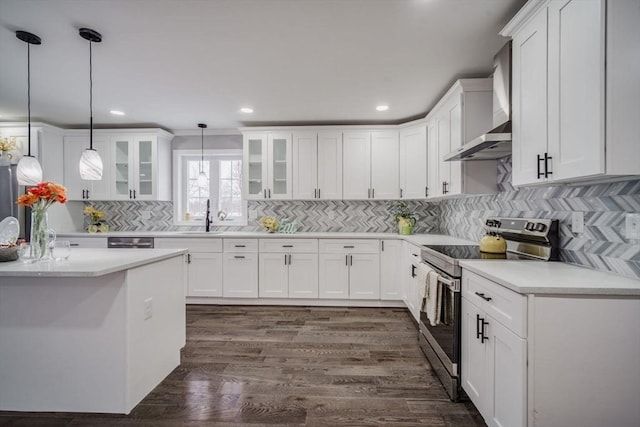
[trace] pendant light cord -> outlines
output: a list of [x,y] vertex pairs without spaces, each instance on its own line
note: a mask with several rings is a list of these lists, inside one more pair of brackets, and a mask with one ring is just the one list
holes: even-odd
[[30,111],[30,43],[27,43],[27,53],[28,59],[27,57],[28,71],[27,75],[28,77],[28,86],[27,90],[28,98],[28,144],[27,142],[28,148],[28,152],[27,157],[31,157],[31,134]]
[[203,173],[203,163],[204,159],[203,154],[203,135],[204,129],[202,126],[201,131],[201,158],[200,169],[200,173]]
[[89,41],[89,49],[90,53],[89,57],[90,61],[89,66],[90,64],[90,98],[90,150],[93,150],[92,141],[93,143],[93,123],[92,100],[92,43],[93,42]]

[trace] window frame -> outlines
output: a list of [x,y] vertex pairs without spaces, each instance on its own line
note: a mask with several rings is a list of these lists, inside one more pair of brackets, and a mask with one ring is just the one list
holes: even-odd
[[[242,149],[222,149],[218,150],[210,149],[205,149],[201,154],[201,150],[189,149],[179,149],[173,151],[173,224],[179,226],[199,226],[204,227],[205,223],[204,219],[195,219],[185,220],[182,208],[184,204],[187,191],[187,168],[183,166],[185,157],[200,157],[203,153],[205,160],[222,160],[227,157],[239,158],[243,164],[244,162]],[[217,218],[216,206],[212,206],[211,211],[211,225],[216,227],[225,226],[247,226],[247,202],[244,190],[242,188],[241,195],[242,216],[240,218],[228,219],[221,221]],[[210,167],[210,178],[212,171],[218,171],[218,162],[214,161],[215,165]],[[240,180],[241,185],[245,185],[242,174]],[[219,182],[219,173],[217,179]]]

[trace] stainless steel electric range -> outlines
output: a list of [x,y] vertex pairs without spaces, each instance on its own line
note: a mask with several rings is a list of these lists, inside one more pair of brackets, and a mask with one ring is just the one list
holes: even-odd
[[425,312],[420,312],[420,346],[453,401],[457,401],[464,395],[461,388],[460,378],[461,338],[461,316],[460,312],[461,298],[460,290],[461,268],[458,260],[479,259],[533,260],[549,261],[558,259],[558,221],[549,219],[519,218],[488,218],[485,223],[488,228],[495,230],[507,241],[507,251],[503,254],[490,254],[481,252],[478,245],[424,245],[421,251],[422,262],[439,274],[438,280],[442,292],[439,323],[432,327]]

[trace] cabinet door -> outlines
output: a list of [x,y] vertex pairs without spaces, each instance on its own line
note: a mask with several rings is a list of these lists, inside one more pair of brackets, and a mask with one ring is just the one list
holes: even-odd
[[400,184],[401,192],[400,197],[404,199],[422,199],[426,198],[427,177],[427,128],[424,124],[411,128],[403,129],[400,134]]
[[370,198],[371,158],[370,132],[345,132],[343,135],[343,199],[348,200],[366,199]]
[[371,178],[372,198],[377,199],[397,199],[400,197],[399,170],[399,158],[400,154],[399,143],[399,136],[397,131],[371,132]]
[[134,181],[135,177],[134,162],[135,154],[134,141],[133,137],[126,135],[120,135],[112,137],[112,195],[114,200],[128,200],[133,199],[133,191],[135,187]]
[[348,254],[321,253],[319,256],[319,298],[324,299],[345,299],[349,298],[349,277]]
[[[462,126],[462,95],[456,95],[452,100],[448,107],[447,118],[449,130],[449,146],[447,153],[441,153],[441,157],[461,147],[463,143]],[[462,162],[458,161],[456,162],[442,162],[448,165],[450,177],[446,189],[448,195],[462,194]]]
[[292,169],[291,165],[292,157],[292,147],[291,134],[285,133],[268,134],[268,178],[267,197],[271,199],[292,199]]
[[499,427],[516,426],[526,426],[526,375],[527,371],[526,358],[526,340],[519,337],[504,326],[489,316],[485,328],[485,336],[489,336],[489,341],[485,341],[485,346],[488,351],[487,359],[488,363],[486,369],[491,390],[490,397],[492,401],[488,408],[489,412],[485,417],[489,425]]
[[259,296],[262,298],[288,298],[288,254],[282,253],[261,253],[259,256]]
[[548,13],[549,31],[548,29],[549,69],[548,77],[549,117],[548,151],[552,158],[550,167],[553,173],[549,179],[556,180],[596,175],[605,173],[605,128],[604,124],[605,114],[605,0],[556,0],[549,4]]
[[380,261],[379,254],[349,254],[349,299],[380,299]]
[[254,253],[224,253],[223,280],[223,297],[240,298],[258,298],[258,254]]
[[190,262],[188,265],[188,279],[187,296],[200,297],[223,297],[223,270],[222,253],[205,253],[191,252],[189,255]]
[[438,135],[438,129],[437,120],[432,120],[427,125],[427,147],[428,169],[428,179],[426,193],[427,197],[436,197],[441,195],[442,191],[442,187],[439,178],[439,171],[440,163],[438,153],[439,146]]
[[438,158],[439,172],[438,176],[437,189],[433,194],[443,195],[447,194],[446,187],[450,186],[451,178],[451,162],[443,162],[442,157],[450,152],[450,130],[449,111],[445,108],[444,112],[440,114],[437,120]]
[[461,367],[462,387],[486,421],[490,403],[489,389],[488,354],[488,349],[491,343],[482,343],[478,335],[481,326],[478,317],[482,318],[486,317],[483,312],[465,298],[462,298],[461,309]]
[[538,177],[539,166],[543,171],[544,165],[538,162],[538,156],[543,156],[547,149],[547,119],[548,115],[547,96],[547,10],[539,13],[514,36],[512,47],[512,119],[512,152],[513,170],[512,181],[514,185],[523,185],[546,180]]
[[156,150],[157,142],[157,138],[153,136],[146,136],[144,137],[136,137],[134,141],[135,153],[135,159],[133,195],[133,199],[140,200],[154,200],[157,196],[157,154]]
[[244,134],[243,142],[244,164],[243,170],[245,194],[247,199],[252,200],[262,199],[266,198],[267,180],[267,137],[265,133],[251,134]]
[[293,137],[293,160],[292,164],[293,174],[293,200],[306,199],[317,199],[318,177],[318,151],[317,134],[314,132],[294,132]]
[[342,148],[343,150],[342,135],[340,132],[322,132],[318,134],[318,182],[319,198],[326,200],[338,200],[342,199],[343,193],[343,167]]
[[380,298],[384,300],[403,300],[402,283],[401,252],[402,244],[402,240],[381,240],[380,265]]
[[290,259],[289,268],[289,298],[318,298],[318,253],[294,253],[289,255]]
[[108,138],[100,135],[94,135],[93,142],[93,146],[99,153],[103,162],[103,179],[97,181],[81,180],[79,172],[79,163],[83,151],[89,147],[89,137],[88,136],[75,136],[65,137],[63,142],[64,160],[64,184],[67,189],[68,200],[110,200],[110,160],[111,158]]

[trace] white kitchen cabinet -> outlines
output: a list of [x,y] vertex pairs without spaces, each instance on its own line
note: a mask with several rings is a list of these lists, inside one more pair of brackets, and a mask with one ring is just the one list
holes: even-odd
[[338,132],[318,132],[310,131],[293,132],[293,158],[292,162],[293,176],[293,200],[318,199],[342,199],[342,134]]
[[400,181],[400,198],[405,199],[423,199],[427,197],[427,124],[422,124],[411,127],[400,129],[400,159],[399,163]]
[[385,300],[403,300],[402,279],[402,240],[381,240],[380,255],[380,299]]
[[[526,426],[526,333],[522,319],[526,319],[526,297],[509,290],[465,270],[462,281],[462,323],[461,327],[462,355],[462,386],[489,426]],[[512,327],[512,331],[500,321]]]
[[320,239],[319,244],[319,298],[332,299],[380,299],[380,265],[379,240],[330,240]]
[[223,297],[228,298],[256,298],[259,296],[258,285],[258,243],[257,239],[229,239],[225,238],[223,242]]
[[103,162],[103,175],[102,180],[93,181],[81,179],[79,171],[79,164],[81,156],[84,150],[89,148],[89,138],[88,133],[83,136],[65,136],[63,145],[64,155],[64,184],[67,189],[68,200],[74,201],[83,200],[111,200],[110,183],[111,170],[110,166],[111,152],[108,137],[101,135],[94,135],[93,142],[93,148],[97,150]]
[[112,161],[111,182],[112,199],[117,200],[170,200],[170,182],[168,173],[171,155],[169,144],[161,140],[158,135],[150,134],[146,135],[130,134],[116,134],[111,136]]
[[637,136],[640,132],[640,84],[637,77],[640,63],[640,28],[637,24],[640,19],[640,4],[634,0],[607,1],[603,0],[552,0],[546,3],[528,3],[500,34],[513,37],[513,184],[521,185],[555,182],[570,182],[619,176],[640,174],[640,164],[630,158],[629,153],[637,152]]
[[266,298],[318,298],[318,244],[316,239],[260,239],[259,245],[260,249],[259,262],[259,296]]
[[244,134],[244,162],[246,166],[244,170],[244,186],[246,193],[246,198],[251,200],[268,199],[292,199],[292,137],[290,132],[263,132],[257,133],[249,132]]
[[186,283],[186,297],[223,297],[223,274],[222,239],[186,238],[156,238],[153,245],[158,248],[187,248],[189,251],[185,258],[187,263],[185,283]]
[[444,162],[443,157],[461,146],[466,142],[489,130],[492,126],[492,79],[461,79],[456,82],[436,105],[427,116],[428,155],[430,172],[428,182],[429,198],[449,195],[472,194],[490,194],[496,192],[497,169],[496,160]]
[[107,237],[74,237],[58,236],[57,239],[60,240],[69,240],[71,248],[100,248],[105,249],[108,247],[107,242]]
[[420,286],[424,286],[424,284],[420,284],[417,275],[417,269],[420,262],[420,247],[404,241],[403,248],[401,277],[403,289],[403,299],[411,315],[416,322],[419,322],[421,306],[420,293]]
[[396,130],[385,130],[383,131],[351,131],[343,133],[343,198],[347,200],[368,199],[396,199],[400,197],[399,170],[399,136]]

